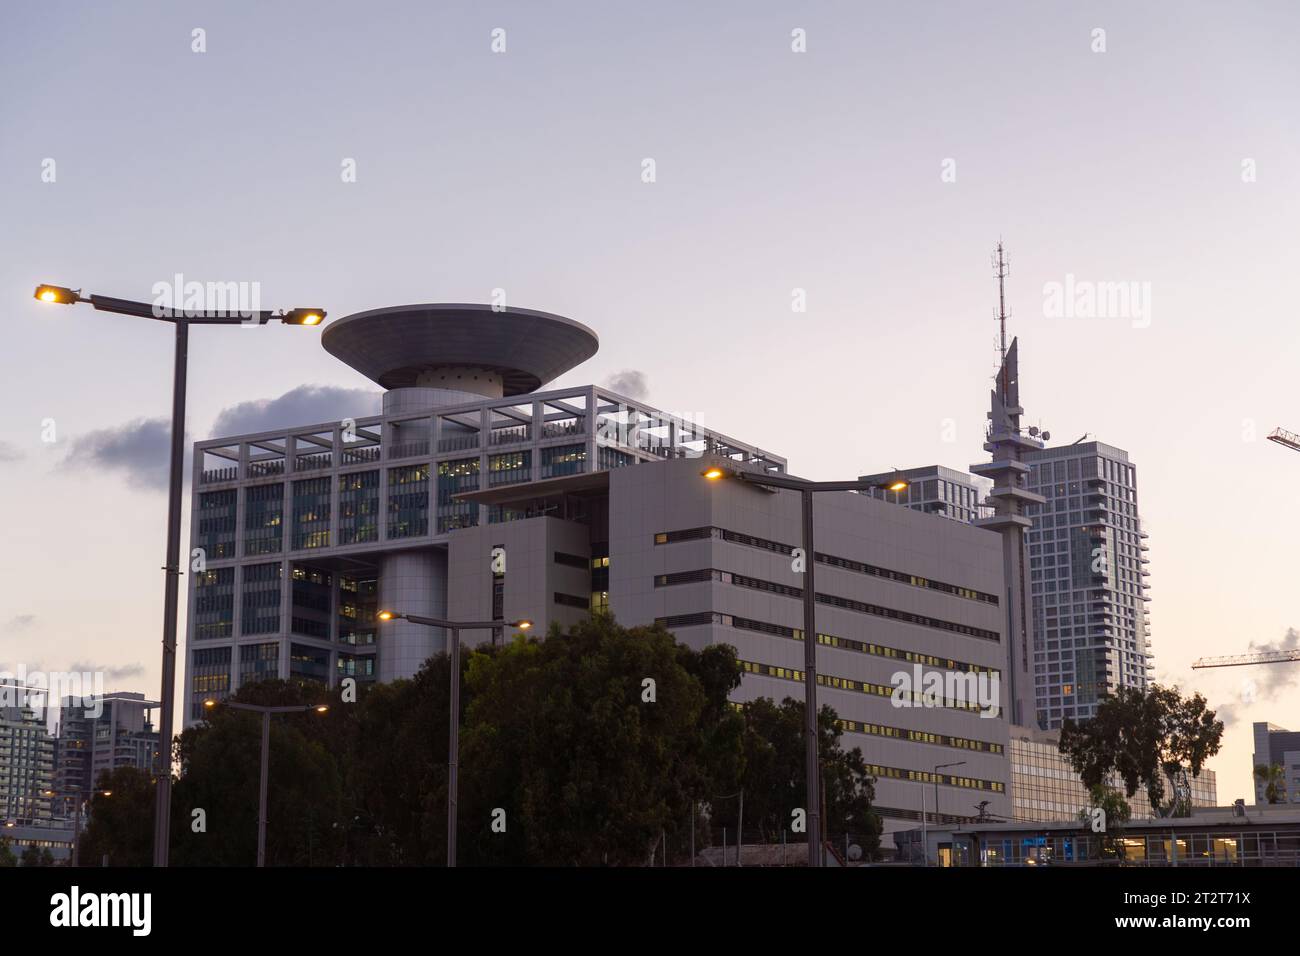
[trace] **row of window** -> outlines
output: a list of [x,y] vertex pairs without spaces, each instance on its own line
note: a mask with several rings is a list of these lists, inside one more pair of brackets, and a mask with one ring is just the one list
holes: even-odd
[[[971,600],[997,605],[1000,599],[996,595],[854,560],[818,552],[815,557],[818,563],[914,586],[938,591]],[[786,555],[793,554],[794,546],[718,527],[700,527],[676,531],[657,533],[653,542],[658,545],[713,537],[729,542]]]
[[[817,685],[839,690],[851,691],[866,695],[892,699],[895,695],[897,687],[833,676],[822,673],[817,675]],[[742,670],[757,675],[803,683],[805,676],[803,670],[740,660]],[[982,709],[977,702],[963,702],[941,697],[938,704],[945,708],[979,713]],[[922,690],[914,690],[900,695],[915,705],[926,706],[925,695]]]
[[[817,602],[856,612],[996,642],[1000,642],[1000,634],[996,631],[873,604],[853,599],[819,592],[816,596]],[[712,581],[769,592],[801,600],[804,589],[788,585],[715,569],[698,569],[657,575],[654,580],[655,588]]]

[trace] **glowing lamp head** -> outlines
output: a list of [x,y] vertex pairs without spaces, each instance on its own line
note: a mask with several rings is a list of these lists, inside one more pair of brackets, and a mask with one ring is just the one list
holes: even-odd
[[281,319],[282,323],[286,324],[310,326],[319,325],[324,319],[326,314],[324,310],[316,308],[298,308],[287,311]]
[[318,705],[314,708],[316,713],[323,714],[329,710],[328,705],[322,704]]
[[533,621],[525,619],[517,622],[516,627],[521,630],[527,630],[533,628]]
[[395,616],[393,612],[386,610],[380,610],[376,616],[379,621],[389,621],[393,620]]
[[45,284],[41,284],[36,289],[34,295],[37,300],[47,303],[60,304],[72,304],[81,300],[78,292],[68,288]]
[[726,471],[717,467],[711,467],[702,472],[703,477],[709,480],[718,480],[726,477]]
[[908,481],[901,479],[896,479],[888,483],[887,488],[889,491],[897,493],[907,489],[909,485]]

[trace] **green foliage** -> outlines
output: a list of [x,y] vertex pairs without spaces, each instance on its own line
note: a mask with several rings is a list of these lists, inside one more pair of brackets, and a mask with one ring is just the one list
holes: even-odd
[[1254,769],[1254,776],[1265,784],[1264,797],[1269,804],[1277,804],[1282,802],[1282,786],[1285,780],[1285,771],[1282,765],[1274,763],[1257,765]]
[[[262,721],[262,715],[218,705],[203,724],[183,732],[178,748],[181,774],[173,789],[172,826],[172,857],[177,865],[248,865],[256,860]],[[338,705],[323,715],[315,712],[276,714],[271,717],[267,828],[267,865],[311,865],[318,862],[336,863],[343,836],[336,824],[342,819],[342,775],[337,754],[349,715]],[[273,680],[242,688],[237,700],[268,706],[306,705],[323,702],[328,692],[318,685]],[[195,809],[202,809],[208,832],[194,832]]]
[[1078,723],[1067,718],[1061,731],[1059,749],[1067,756],[1089,790],[1103,786],[1113,771],[1121,779],[1130,798],[1143,786],[1153,808],[1164,808],[1166,777],[1180,774],[1184,768],[1196,778],[1207,759],[1219,751],[1224,726],[1207,707],[1202,694],[1183,699],[1176,689],[1153,684],[1146,689],[1120,688],[1116,694],[1101,701],[1094,718]]
[[[756,828],[764,842],[780,842],[782,831],[790,830],[793,808],[807,808],[807,799],[804,722],[805,702],[786,697],[780,704],[764,697],[747,703],[743,709],[744,736],[743,771],[738,783],[745,793],[743,826],[747,833]],[[871,808],[874,797],[874,779],[869,775],[860,748],[845,751],[839,742],[842,733],[836,722],[837,716],[833,709],[823,705],[818,716],[818,739],[826,820],[822,823],[825,835],[851,833],[869,859],[878,855],[882,822]],[[739,800],[728,799],[714,804],[713,823],[734,830],[739,824]]]
[[[463,851],[466,862],[568,865],[631,865],[645,862],[662,833],[687,828],[692,799],[709,786],[714,772],[703,760],[705,753],[728,753],[725,732],[718,728],[727,710],[726,697],[738,674],[733,651],[698,653],[682,646],[661,626],[624,629],[607,616],[598,616],[562,634],[554,628],[544,642],[519,640],[503,649],[470,655],[466,684],[470,697],[461,754],[467,771],[462,792]],[[494,830],[494,811],[505,810],[505,833]],[[653,680],[654,702],[648,702],[646,680]]]
[[99,865],[106,856],[112,866],[150,866],[153,858],[153,826],[155,799],[155,784],[148,774],[131,767],[122,767],[100,776],[97,782],[99,790],[92,796],[83,825],[79,851],[80,862],[86,865]]
[[[733,649],[723,645],[693,651],[661,627],[623,628],[605,614],[569,629],[499,647],[466,648],[462,661],[458,861],[463,865],[644,865],[653,853],[684,863],[695,825],[697,846],[707,844],[706,820],[692,809],[706,805],[714,795],[747,789],[746,825],[777,836],[803,798],[802,705],[758,700],[739,712],[728,700],[742,674]],[[433,657],[411,679],[361,687],[355,704],[332,699],[328,713],[281,714],[271,718],[267,865],[441,865],[446,858],[449,657]],[[179,737],[175,749],[180,772],[173,789],[171,860],[176,865],[250,866],[255,862],[262,716],[220,705]],[[142,866],[150,863],[155,785],[146,775],[125,769],[100,782],[113,797],[96,797],[82,844],[83,859]],[[878,843],[879,820],[869,807],[873,792],[860,752],[840,749],[834,712],[823,708],[820,730],[830,831],[849,831],[871,853]],[[265,705],[317,704],[328,691],[317,685],[270,681],[242,688],[234,700]],[[203,810],[206,833],[194,828],[195,810]]]
[[19,861],[11,849],[11,841],[6,836],[0,836],[0,868],[16,867]]
[[[1132,816],[1131,807],[1119,792],[1105,786],[1097,786],[1090,789],[1089,800],[1089,808],[1100,808],[1104,811],[1105,830],[1100,839],[1102,858],[1119,858],[1119,839]],[[1086,827],[1090,827],[1092,820],[1089,809],[1080,811],[1079,819]]]

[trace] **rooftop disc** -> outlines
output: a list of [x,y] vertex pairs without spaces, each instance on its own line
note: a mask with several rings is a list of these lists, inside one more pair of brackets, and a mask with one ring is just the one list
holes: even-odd
[[518,308],[498,310],[486,304],[419,304],[375,309],[349,315],[328,323],[321,337],[322,345],[329,353],[384,388],[391,389],[418,386],[444,370],[479,369],[500,379],[504,396],[532,393],[594,355],[600,344],[594,331],[571,319],[540,311]]

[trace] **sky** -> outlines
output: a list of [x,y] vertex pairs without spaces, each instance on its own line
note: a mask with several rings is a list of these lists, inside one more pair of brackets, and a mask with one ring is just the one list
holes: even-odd
[[[657,2],[40,2],[0,7],[0,321],[0,488],[7,506],[0,548],[0,669],[104,669],[109,688],[157,694],[172,340],[166,324],[33,301],[38,281],[147,301],[159,281],[256,282],[263,308],[322,306],[332,315],[413,302],[488,302],[499,288],[510,304],[572,316],[600,334],[600,353],[555,384],[640,384],[652,403],[789,458],[791,472],[823,480],[936,462],[961,469],[983,459],[982,428],[995,361],[997,289],[988,258],[999,238],[1008,248],[1011,331],[1019,337],[1025,418],[1066,443],[1086,434],[1128,450],[1137,467],[1140,512],[1149,533],[1156,679],[1202,693],[1229,723],[1215,769],[1220,804],[1251,795],[1252,720],[1300,730],[1300,663],[1192,671],[1195,658],[1296,645],[1300,455],[1264,439],[1276,425],[1300,432],[1295,276],[1300,272],[1300,60],[1294,55],[1300,8],[1293,3]],[[275,326],[195,329],[190,345],[189,439],[374,412],[374,386],[320,349],[317,330]],[[1108,282],[1131,298],[1087,303]]]

